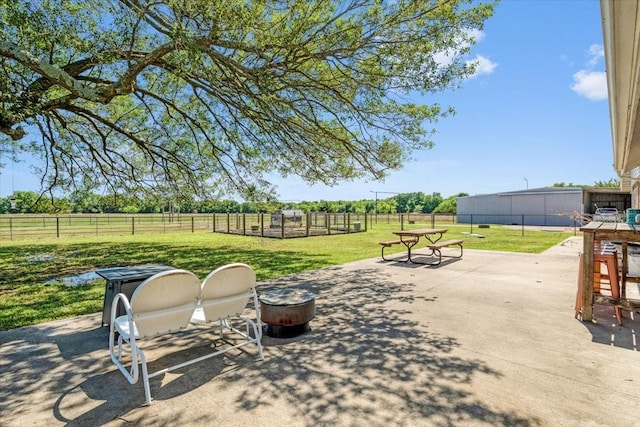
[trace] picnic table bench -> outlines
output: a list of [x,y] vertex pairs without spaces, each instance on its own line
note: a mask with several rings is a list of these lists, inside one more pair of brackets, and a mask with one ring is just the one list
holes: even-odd
[[[403,240],[399,239],[381,242],[378,243],[381,245],[381,256],[383,260],[387,261],[391,261],[391,259],[385,258],[384,253],[385,248],[388,248],[398,244],[406,244],[404,245],[411,244],[411,243],[416,244],[419,238],[415,237],[411,239],[405,239]],[[402,260],[405,261],[407,260]]]
[[458,246],[460,250],[459,255],[446,255],[446,257],[455,258],[461,258],[463,254],[463,244],[464,240],[460,239],[451,239],[453,240],[440,241],[426,246],[432,251],[432,255],[438,256],[438,261],[429,265],[439,265],[442,261],[442,256],[441,249],[445,247]]

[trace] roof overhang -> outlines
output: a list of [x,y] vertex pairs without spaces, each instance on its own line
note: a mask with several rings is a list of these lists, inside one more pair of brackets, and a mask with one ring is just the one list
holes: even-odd
[[640,42],[640,2],[625,0],[600,0],[601,11],[610,114],[612,133],[614,168],[620,177],[629,176],[640,179],[640,75],[639,64]]

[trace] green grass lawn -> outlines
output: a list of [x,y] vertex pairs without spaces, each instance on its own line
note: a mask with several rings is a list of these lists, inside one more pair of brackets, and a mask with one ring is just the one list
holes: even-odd
[[[337,235],[290,239],[285,240],[211,233],[175,233],[167,234],[58,239],[5,242],[0,242],[0,330],[14,328],[84,314],[102,311],[104,284],[102,279],[93,281],[87,285],[72,287],[59,283],[48,283],[52,279],[76,275],[102,268],[146,264],[164,264],[192,271],[201,278],[217,267],[232,262],[243,262],[253,266],[259,280],[380,256],[379,242],[394,239],[393,231],[399,228],[397,224],[370,224],[368,232]],[[476,249],[533,253],[539,253],[574,234],[567,232],[529,231],[500,226],[483,229],[474,228],[473,232],[483,234],[484,238],[469,236],[470,225],[435,224],[439,228],[449,228],[446,239],[465,238],[464,249]],[[384,253],[403,252],[403,246],[395,246],[393,251],[389,250]],[[430,227],[430,224],[416,224],[409,227],[421,228]]]

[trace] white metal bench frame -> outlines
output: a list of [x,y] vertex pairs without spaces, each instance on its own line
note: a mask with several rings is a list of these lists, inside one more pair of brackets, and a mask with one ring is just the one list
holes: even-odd
[[[260,320],[258,299],[255,287],[255,275],[252,269],[253,281],[249,290],[236,294],[208,300],[204,302],[200,301],[202,287],[195,293],[193,303],[185,304],[148,311],[143,314],[137,314],[132,310],[131,302],[135,302],[137,289],[130,301],[124,293],[117,294],[112,303],[109,339],[109,348],[111,359],[130,384],[137,383],[142,369],[146,405],[151,405],[151,396],[149,379],[163,374],[216,356],[246,345],[253,344],[257,346],[260,360],[265,360],[261,343],[262,335],[262,325]],[[230,304],[244,307],[252,299],[257,321],[237,313],[231,313],[215,319],[220,328],[220,338],[224,338],[224,330],[227,329],[238,334],[245,339],[241,343],[223,348],[201,356],[149,373],[146,357],[138,342],[148,339],[185,330],[190,323],[199,324],[211,322],[211,318],[207,319],[204,314],[205,311],[215,312],[217,308]],[[175,323],[167,329],[141,335],[136,322],[151,321],[182,314],[189,312],[189,320]],[[154,275],[141,284],[138,290],[148,282],[173,274],[192,275],[189,271],[182,270],[171,270]],[[246,264],[235,263],[223,266],[208,275],[201,287],[206,286],[207,280],[218,271],[231,268],[250,269]],[[246,330],[242,331],[234,327],[231,322],[232,318],[243,319],[246,323]],[[123,305],[127,314],[117,317],[117,308],[120,301]],[[127,365],[122,360],[123,354],[131,354],[131,362]],[[250,327],[253,331],[253,337],[250,333]]]

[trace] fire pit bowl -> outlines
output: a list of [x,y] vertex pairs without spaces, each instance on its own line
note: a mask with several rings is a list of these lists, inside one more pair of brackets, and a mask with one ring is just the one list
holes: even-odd
[[306,332],[309,330],[309,321],[315,317],[315,295],[309,291],[297,289],[277,289],[264,292],[259,297],[260,303],[261,319],[266,325],[264,333],[270,337],[286,338],[297,336]]

